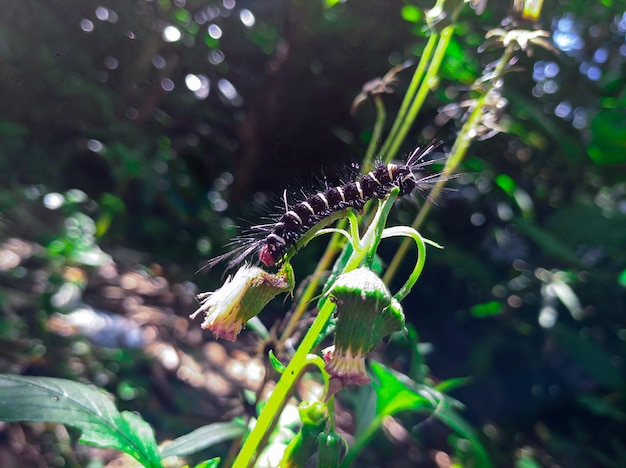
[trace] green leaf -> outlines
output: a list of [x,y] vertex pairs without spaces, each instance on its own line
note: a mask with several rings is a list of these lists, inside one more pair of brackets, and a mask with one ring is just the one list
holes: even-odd
[[427,376],[429,371],[428,367],[425,363],[423,351],[424,351],[424,344],[420,342],[419,335],[416,329],[412,324],[409,323],[405,326],[409,337],[403,336],[410,345],[411,357],[411,363],[409,375],[410,378],[417,382],[422,383]]
[[398,411],[405,410],[420,412],[425,410],[432,411],[434,415],[451,429],[471,443],[475,459],[475,466],[486,467],[492,467],[490,459],[471,426],[457,413],[456,408],[461,404],[453,399],[428,386],[417,384],[404,376],[378,363],[372,362],[372,370],[379,383],[373,385],[378,397],[377,406],[379,414],[379,421],[381,415],[390,415]]
[[324,4],[325,8],[330,9],[342,1],[340,0],[324,0]]
[[230,422],[216,423],[201,427],[193,431],[174,440],[162,448],[161,455],[164,458],[172,456],[185,456],[202,450],[227,440],[233,439],[242,435],[245,431],[245,426],[241,420],[235,420]]
[[422,21],[423,15],[422,11],[414,5],[404,5],[401,10],[401,15],[403,19],[409,22],[414,23],[419,23]]
[[462,377],[460,378],[454,378],[445,380],[441,382],[434,387],[437,391],[444,392],[450,392],[450,391],[460,387],[467,386],[472,381],[471,377]]
[[610,249],[615,255],[620,256],[626,236],[626,217],[617,215],[618,209],[616,205],[612,207],[615,211],[616,216],[605,216],[602,210],[594,203],[585,203],[580,202],[569,205],[565,205],[558,209],[549,217],[545,221],[545,228],[562,244],[575,248],[581,244],[587,244],[595,246],[602,246],[606,249]]
[[441,71],[440,76],[443,78],[452,78],[463,83],[472,83],[478,77],[479,71],[478,65],[475,56],[471,55],[458,39],[453,36],[449,43],[445,53],[445,57],[441,66]]
[[592,413],[599,416],[613,419],[617,421],[626,421],[626,413],[620,410],[616,404],[612,404],[609,398],[605,397],[601,397],[594,395],[582,395],[577,398],[578,403]]
[[220,464],[221,460],[221,458],[217,457],[209,460],[207,460],[195,465],[194,468],[218,468]]
[[545,251],[545,253],[566,261],[574,265],[580,265],[580,260],[573,250],[563,243],[562,239],[555,237],[552,233],[532,222],[518,216],[514,221],[516,226],[520,232],[530,238]]
[[286,367],[281,361],[277,358],[272,350],[270,350],[268,354],[269,359],[272,366],[279,374],[281,374],[285,371]]
[[499,174],[495,179],[496,184],[506,193],[510,195],[514,193],[517,188],[515,181],[509,176],[505,174]]
[[611,109],[607,110],[601,110],[592,120],[590,124],[591,138],[591,142],[587,150],[589,156],[597,165],[610,165],[623,164],[626,160],[626,112],[622,109]]
[[470,442],[475,459],[473,466],[484,468],[488,468],[493,466],[485,448],[479,440],[472,426],[465,421],[454,409],[450,404],[449,399],[443,399],[442,404],[437,409],[435,416],[457,434],[466,439]]
[[471,308],[470,311],[473,316],[479,318],[483,318],[502,314],[503,310],[503,306],[500,302],[496,301],[492,301],[490,302],[476,305]]
[[400,411],[407,410],[417,411],[420,410],[432,409],[436,406],[436,402],[421,395],[414,390],[409,388],[409,386],[426,387],[425,385],[420,385],[411,381],[405,376],[397,373],[376,362],[371,362],[372,371],[376,379],[372,384],[377,396],[376,408],[378,416],[388,416]]
[[591,339],[583,339],[580,335],[565,327],[558,324],[548,330],[548,331],[554,338],[559,346],[565,351],[596,380],[610,389],[617,390],[623,388],[624,382],[618,369],[613,364],[612,355],[603,348],[601,344]]
[[621,286],[626,287],[626,270],[623,270],[618,276],[618,284]]
[[74,427],[81,431],[80,442],[101,447],[111,447],[125,452],[133,457],[146,467],[162,467],[153,430],[141,417],[130,412],[119,412],[106,393],[87,385],[63,379],[43,377],[28,377],[12,375],[0,375],[0,420],[7,421],[52,422],[64,424]]
[[541,464],[540,466],[534,459],[528,457],[524,457],[516,461],[515,466],[515,468],[541,468]]

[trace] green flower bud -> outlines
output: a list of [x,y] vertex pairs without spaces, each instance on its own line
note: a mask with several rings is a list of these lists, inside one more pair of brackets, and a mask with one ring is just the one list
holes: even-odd
[[342,436],[333,431],[328,432],[323,432],[319,435],[317,440],[318,446],[318,462],[317,464],[318,468],[330,468],[339,466],[342,450],[346,445],[345,441]]
[[222,287],[213,292],[202,293],[197,296],[202,305],[189,317],[193,319],[201,312],[205,312],[205,319],[201,327],[212,331],[216,338],[223,338],[233,342],[247,321],[256,315],[277,295],[284,292],[292,292],[295,282],[293,269],[289,263],[285,263],[279,272],[275,274],[271,274],[258,267],[245,264],[239,269],[233,277],[228,277]]
[[305,426],[319,426],[323,427],[328,418],[326,404],[319,401],[314,401],[304,400],[299,404],[298,409],[299,415],[301,420]]
[[315,452],[317,448],[317,437],[325,427],[328,417],[325,404],[318,402],[303,401],[299,405],[298,409],[301,420],[303,424],[300,430],[294,439],[289,444],[281,461],[280,468],[296,468],[303,467]]
[[365,384],[370,380],[366,372],[364,359],[387,334],[404,329],[404,316],[401,305],[395,300],[382,280],[368,268],[363,267],[339,276],[331,292],[331,298],[336,304],[338,317],[336,327],[333,351],[323,356],[327,363],[326,369],[331,376],[341,379],[343,384]]

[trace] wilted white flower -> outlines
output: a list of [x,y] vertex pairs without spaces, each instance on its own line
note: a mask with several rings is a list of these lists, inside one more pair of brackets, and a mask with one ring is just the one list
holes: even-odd
[[277,274],[272,274],[258,267],[245,264],[239,269],[233,277],[228,277],[222,287],[213,292],[207,292],[197,295],[202,305],[189,317],[193,319],[201,312],[205,312],[205,319],[201,326],[212,331],[216,338],[223,338],[234,342],[237,336],[247,321],[256,315],[277,295],[283,292],[289,292],[293,290],[295,282],[293,270],[290,264],[286,263]]

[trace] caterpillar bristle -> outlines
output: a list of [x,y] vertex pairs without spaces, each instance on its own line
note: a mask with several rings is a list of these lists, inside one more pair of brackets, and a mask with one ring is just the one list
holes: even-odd
[[437,161],[435,160],[421,161],[425,156],[429,155],[435,151],[439,147],[444,144],[443,140],[434,140],[426,146],[422,147],[416,147],[413,152],[409,156],[405,164],[408,166],[412,166],[424,164],[432,164],[432,161]]

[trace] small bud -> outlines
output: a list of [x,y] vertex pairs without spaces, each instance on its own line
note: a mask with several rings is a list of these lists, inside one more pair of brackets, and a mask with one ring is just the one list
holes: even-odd
[[292,291],[295,283],[293,270],[289,263],[285,263],[277,274],[271,274],[258,267],[245,264],[235,273],[234,277],[228,277],[223,286],[214,292],[201,293],[197,296],[202,305],[189,317],[193,319],[201,312],[205,312],[205,319],[201,327],[212,331],[216,338],[223,338],[233,342],[247,321],[256,315],[278,294]]
[[318,468],[325,468],[338,467],[341,460],[342,449],[346,447],[346,443],[342,436],[333,431],[329,431],[327,432],[323,432],[317,437],[318,449],[318,462],[317,464]]
[[317,447],[317,437],[324,429],[328,419],[327,408],[325,404],[321,402],[302,401],[299,405],[298,410],[302,424],[302,426],[294,439],[290,442],[280,463],[280,468],[300,468],[305,466],[307,462],[315,452]]
[[368,268],[360,268],[342,275],[338,278],[331,292],[331,298],[336,304],[338,316],[334,342],[334,351],[325,353],[326,369],[332,377],[339,378],[343,384],[364,384],[370,381],[366,372],[364,359],[387,334],[404,329],[404,316],[400,304],[395,300],[382,280]]

